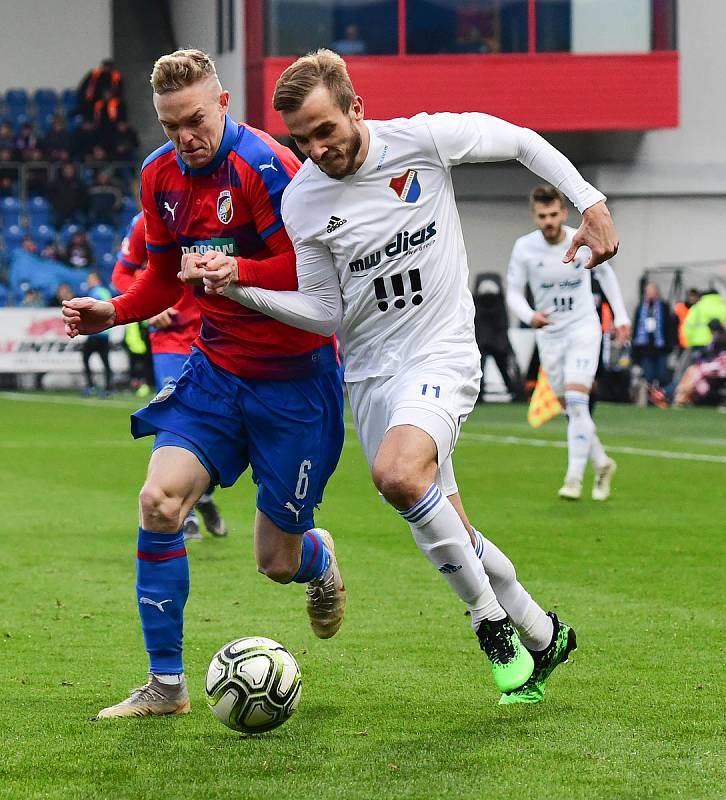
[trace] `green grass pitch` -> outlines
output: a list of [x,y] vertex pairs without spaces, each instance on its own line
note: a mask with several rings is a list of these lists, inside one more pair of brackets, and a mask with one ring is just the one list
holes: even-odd
[[[187,717],[95,723],[92,714],[144,682],[146,663],[133,595],[137,496],[148,456],[149,442],[132,442],[127,431],[133,400],[85,402],[70,396],[0,396],[2,432],[0,443],[0,798],[6,800],[115,798],[173,800],[232,798],[464,798],[493,800],[567,798],[722,798],[726,781],[724,730],[724,561],[726,522],[726,417],[712,410],[674,411],[601,406],[596,413],[601,435],[619,464],[613,499],[602,505],[588,499],[571,505],[556,498],[565,467],[564,422],[558,419],[534,433],[525,426],[523,406],[477,408],[465,428],[454,458],[461,492],[471,519],[512,557],[529,592],[577,628],[579,648],[573,663],[556,670],[539,707],[502,707],[459,600],[417,551],[403,522],[376,497],[352,429],[317,522],[333,531],[349,594],[348,614],[340,634],[330,641],[315,640],[306,621],[302,586],[277,586],[255,572],[252,551],[253,488],[248,477],[217,496],[232,530],[229,538],[190,545],[192,589],[186,613],[186,667],[193,709]],[[203,679],[210,656],[227,640],[256,633],[282,641],[299,660],[303,676],[302,703],[290,722],[268,734],[245,739],[220,725],[204,706]]]

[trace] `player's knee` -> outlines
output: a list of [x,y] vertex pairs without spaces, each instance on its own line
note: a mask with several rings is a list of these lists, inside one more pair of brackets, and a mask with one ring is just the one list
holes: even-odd
[[164,532],[175,532],[181,527],[182,508],[181,498],[170,494],[159,486],[152,483],[147,483],[142,487],[139,498],[140,513],[143,527],[149,530]]
[[290,582],[299,568],[299,564],[295,563],[288,559],[282,554],[275,554],[263,557],[258,557],[258,562],[257,567],[258,571],[270,579],[278,583],[285,584]]
[[409,465],[399,461],[386,464],[374,463],[372,477],[374,484],[388,502],[401,511],[413,506],[422,496],[428,487],[422,485],[421,477],[414,472]]

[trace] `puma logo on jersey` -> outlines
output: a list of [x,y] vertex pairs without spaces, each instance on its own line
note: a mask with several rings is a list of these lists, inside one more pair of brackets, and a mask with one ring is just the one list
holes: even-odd
[[172,220],[175,221],[175,212],[178,205],[178,200],[174,205],[173,207],[169,205],[168,201],[164,203],[164,207],[165,211],[168,211],[172,216]]
[[166,603],[170,603],[174,602],[170,599],[163,600],[158,602],[146,597],[142,597],[139,599],[139,603],[145,605],[152,605],[156,607],[161,613],[165,613],[163,606]]
[[337,217],[333,215],[329,219],[326,230],[327,233],[331,233],[343,225],[347,223],[347,219],[342,219]]
[[274,155],[269,163],[263,163],[259,165],[258,170],[263,171],[267,169],[271,169],[276,172],[278,172],[277,168],[274,165],[275,158]]

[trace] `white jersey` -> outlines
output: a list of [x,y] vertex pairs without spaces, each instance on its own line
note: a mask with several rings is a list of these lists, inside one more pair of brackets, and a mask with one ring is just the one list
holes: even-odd
[[366,159],[355,173],[339,180],[330,178],[311,160],[306,161],[287,186],[282,199],[282,216],[296,252],[298,292],[274,291],[230,284],[224,292],[228,297],[289,324],[326,335],[337,329],[341,335],[347,382],[397,374],[402,368],[439,359],[456,360],[475,377],[480,365],[474,334],[474,306],[469,290],[466,252],[451,179],[451,168],[457,164],[515,159],[562,190],[581,211],[605,198],[588,184],[565,157],[534,132],[481,113],[441,114],[366,123],[370,138]]
[[[600,283],[613,310],[615,326],[629,322],[617,281],[611,266],[606,261],[589,272],[585,267],[591,256],[589,247],[581,247],[572,262],[566,264],[562,261],[577,230],[568,226],[562,226],[565,233],[563,241],[556,244],[550,244],[539,229],[516,240],[510,259],[507,276],[507,301],[511,308],[523,322],[530,323],[534,310],[548,313],[552,324],[541,329],[549,335],[555,335],[562,329],[599,322],[591,284],[591,272]],[[532,292],[535,309],[531,309],[524,296],[524,289],[528,283]]]

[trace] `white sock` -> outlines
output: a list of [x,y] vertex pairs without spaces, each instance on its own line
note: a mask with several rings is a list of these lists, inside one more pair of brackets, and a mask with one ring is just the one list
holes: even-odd
[[589,398],[586,393],[577,391],[566,391],[565,395],[566,407],[568,418],[568,463],[567,478],[582,481],[590,452],[592,435],[595,429],[589,410]]
[[593,427],[593,431],[591,435],[591,443],[589,455],[589,458],[596,470],[602,469],[609,464],[609,458],[596,432],[595,426]]
[[551,619],[517,580],[515,569],[511,561],[490,541],[485,538],[478,530],[474,529],[476,542],[474,550],[481,560],[497,599],[506,612],[517,629],[523,643],[528,649],[538,651],[544,650],[551,643],[553,632],[553,624]]
[[183,673],[179,674],[159,674],[155,673],[154,675],[159,682],[166,685],[178,685],[183,681],[184,675]]
[[481,561],[476,555],[468,533],[454,507],[436,484],[432,484],[422,498],[413,506],[405,511],[399,512],[409,524],[416,544],[427,559],[435,565],[470,611],[472,627],[476,631],[483,620],[498,620],[506,617],[506,613],[497,600]]

